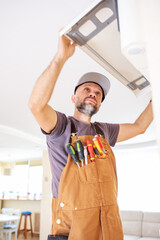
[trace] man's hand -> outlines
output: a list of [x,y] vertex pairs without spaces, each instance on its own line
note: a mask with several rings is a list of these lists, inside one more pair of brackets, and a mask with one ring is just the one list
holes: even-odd
[[55,57],[58,61],[61,60],[65,61],[64,62],[73,55],[75,51],[75,47],[77,46],[77,43],[72,43],[71,40],[69,40],[66,36],[62,35],[63,36],[59,36],[58,49],[57,53]]

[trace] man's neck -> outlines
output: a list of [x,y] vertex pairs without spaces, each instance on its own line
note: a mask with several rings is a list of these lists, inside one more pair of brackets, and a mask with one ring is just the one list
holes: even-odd
[[90,124],[91,120],[91,117],[82,113],[77,110],[75,110],[73,117],[77,120],[85,123]]

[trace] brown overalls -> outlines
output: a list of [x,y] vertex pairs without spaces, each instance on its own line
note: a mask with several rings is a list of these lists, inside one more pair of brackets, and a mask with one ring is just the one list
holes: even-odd
[[[123,233],[122,226],[119,214],[119,209],[117,203],[117,179],[115,158],[111,148],[106,139],[100,138],[107,153],[106,157],[104,158],[99,155],[95,155],[95,161],[90,163],[90,158],[88,154],[88,165],[78,168],[69,154],[67,163],[62,173],[59,185],[58,199],[53,198],[52,205],[52,234],[63,235],[67,235],[69,240],[123,240]],[[74,136],[72,139],[72,144],[76,150],[75,143],[77,139],[80,139],[84,147],[86,144],[86,140],[89,139],[92,141],[94,136]]]

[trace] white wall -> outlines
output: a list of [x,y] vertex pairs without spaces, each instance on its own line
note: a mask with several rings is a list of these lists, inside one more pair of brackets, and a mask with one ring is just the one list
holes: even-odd
[[116,161],[117,161],[118,181],[119,190],[118,193],[118,198],[119,206],[121,210],[134,210],[151,211],[155,211],[160,212],[160,193],[159,189],[160,177],[160,161],[158,152],[158,148],[156,147],[148,148],[127,150],[119,150],[115,151]]
[[51,184],[51,177],[50,164],[48,159],[48,155],[47,151],[44,151],[43,156],[43,162],[42,160],[43,168],[43,182],[42,191],[41,210],[40,229],[40,240],[48,239],[47,238],[48,234],[52,233],[51,232],[52,214],[52,207],[51,209],[52,203]]

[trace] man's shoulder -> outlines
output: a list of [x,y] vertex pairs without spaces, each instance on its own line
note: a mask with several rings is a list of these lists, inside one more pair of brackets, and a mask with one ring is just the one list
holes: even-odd
[[60,125],[63,123],[65,125],[70,124],[72,124],[70,123],[74,121],[74,117],[72,116],[68,116],[64,113],[57,111],[56,110],[57,116],[57,124],[61,124]]
[[68,118],[65,113],[59,112],[61,111],[56,111],[57,115],[58,118],[57,118],[59,122],[62,118],[63,121],[67,121],[67,117]]
[[54,128],[49,134],[47,134],[43,131],[41,131],[47,135],[48,140],[51,137],[53,139],[59,136],[63,135],[63,134],[66,130],[68,123],[69,125],[69,120],[67,116],[65,116],[67,115],[59,111],[57,111],[55,109],[55,111],[57,115],[57,122]]

